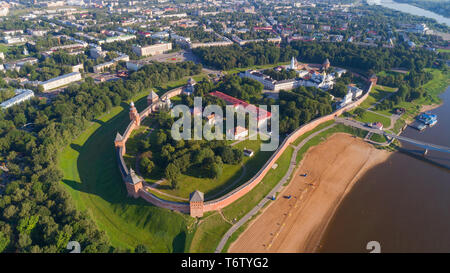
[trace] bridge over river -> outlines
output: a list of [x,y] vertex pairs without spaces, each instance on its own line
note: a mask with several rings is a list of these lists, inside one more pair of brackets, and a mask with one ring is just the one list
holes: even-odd
[[428,150],[433,150],[446,153],[450,153],[450,147],[439,145],[429,143],[405,137],[399,135],[391,134],[379,129],[373,128],[367,126],[363,123],[353,120],[341,118],[335,118],[336,122],[341,123],[345,125],[357,128],[381,135],[384,135],[390,138],[394,138],[414,145],[424,149],[425,150],[424,154],[426,154]]

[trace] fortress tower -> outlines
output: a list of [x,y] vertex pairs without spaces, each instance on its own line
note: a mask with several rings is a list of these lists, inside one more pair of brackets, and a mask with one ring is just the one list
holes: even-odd
[[117,132],[116,136],[114,141],[115,147],[120,147],[124,148],[122,150],[122,155],[124,155],[126,153],[125,148],[126,146],[123,138],[121,134]]
[[130,105],[130,113],[129,111],[130,120],[134,121],[137,126],[141,125],[140,124],[140,116],[135,107],[133,102],[131,102]]
[[201,192],[197,190],[190,194],[189,202],[190,208],[190,215],[193,217],[201,217],[203,216],[204,204],[204,194]]
[[373,83],[375,86],[377,82],[377,77],[374,73],[369,79],[369,81]]
[[330,66],[330,62],[328,58],[327,58],[322,65],[322,68],[325,70],[329,68]]
[[129,196],[133,196],[134,198],[138,198],[139,196],[139,190],[143,188],[143,179],[136,175],[135,171],[134,171],[131,167],[128,175],[125,180],[126,188]]
[[148,96],[147,97],[147,103],[149,106],[154,103],[158,101],[159,100],[159,96],[152,90]]

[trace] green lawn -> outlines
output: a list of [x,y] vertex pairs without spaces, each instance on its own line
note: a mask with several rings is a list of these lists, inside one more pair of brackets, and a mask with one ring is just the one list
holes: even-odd
[[[105,231],[110,240],[111,244],[121,250],[134,249],[137,244],[144,244],[151,252],[183,252],[187,250],[194,230],[193,228],[187,229],[195,220],[187,215],[156,207],[140,199],[128,198],[118,169],[113,142],[117,131],[123,132],[129,122],[128,111],[128,105],[122,103],[121,107],[116,107],[109,113],[99,118],[81,135],[60,153],[58,162],[64,174],[61,184],[66,188],[71,195],[77,208],[88,212],[99,228]],[[147,91],[140,94],[135,99],[142,98],[136,102],[136,106],[141,110],[145,107]]]
[[[385,128],[390,126],[391,121],[390,120],[390,119],[386,117],[373,112],[365,111],[364,111],[362,115],[363,116],[358,116],[354,118],[357,120],[366,123],[381,122]],[[349,113],[354,114],[354,110],[353,110]],[[361,107],[356,108],[357,109]]]
[[373,141],[380,142],[378,143],[382,143],[388,140],[386,138],[384,135],[377,134],[373,134],[370,139]]
[[169,90],[182,86],[186,84],[188,79],[191,77],[196,81],[198,82],[202,80],[207,77],[207,76],[203,74],[199,74],[199,75],[192,76],[188,76],[176,81],[172,81],[162,85],[154,88],[156,93],[159,95],[161,95]]
[[0,52],[6,53],[8,50],[8,46],[4,44],[0,44]]
[[319,125],[315,128],[314,129],[303,134],[295,140],[292,144],[295,146],[299,145],[301,141],[302,141],[310,135],[317,131],[318,131],[334,123],[334,120],[330,120],[330,121],[325,122]]
[[[385,97],[396,90],[396,88],[388,87],[387,86],[375,85],[370,94],[367,98],[363,103],[361,103],[360,107],[366,109],[368,108],[381,99]],[[371,109],[374,110],[376,109]]]

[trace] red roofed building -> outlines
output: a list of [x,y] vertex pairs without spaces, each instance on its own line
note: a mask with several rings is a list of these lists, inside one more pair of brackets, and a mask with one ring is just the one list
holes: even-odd
[[234,130],[234,139],[236,140],[241,139],[245,139],[245,138],[248,134],[248,129],[245,128],[240,126],[237,126]]
[[209,93],[209,95],[217,97],[224,100],[227,104],[232,104],[237,111],[240,107],[242,110],[246,110],[252,113],[256,114],[258,127],[259,127],[265,123],[270,119],[271,115],[271,113],[267,111],[253,105],[246,102],[233,97],[219,91],[216,91]]

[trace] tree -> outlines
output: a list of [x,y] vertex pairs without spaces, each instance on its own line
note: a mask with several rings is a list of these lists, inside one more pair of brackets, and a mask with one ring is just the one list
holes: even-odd
[[361,108],[357,108],[354,110],[354,114],[359,117],[363,117],[365,113],[365,110]]
[[177,179],[181,174],[179,169],[175,164],[171,163],[169,163],[165,171],[165,175],[168,180],[172,182],[172,181],[177,180]]
[[225,146],[221,148],[220,155],[224,163],[228,164],[232,164],[232,163],[234,160],[234,155],[231,147],[229,146]]
[[217,163],[212,163],[211,167],[210,168],[210,173],[211,177],[216,179],[220,177],[222,175],[223,167]]
[[4,251],[9,244],[10,240],[8,236],[2,232],[0,230],[0,253]]
[[163,131],[162,133],[161,131],[157,133],[157,139],[156,141],[157,145],[161,146],[163,144],[167,141],[167,136]]
[[142,159],[141,157],[140,164],[141,170],[147,174],[150,174],[154,168],[155,165],[153,161],[152,161],[147,157],[143,157]]
[[147,247],[145,245],[141,244],[137,245],[134,251],[136,253],[149,253]]
[[171,185],[172,189],[178,189],[179,185],[178,180],[176,179],[172,180],[171,181]]

